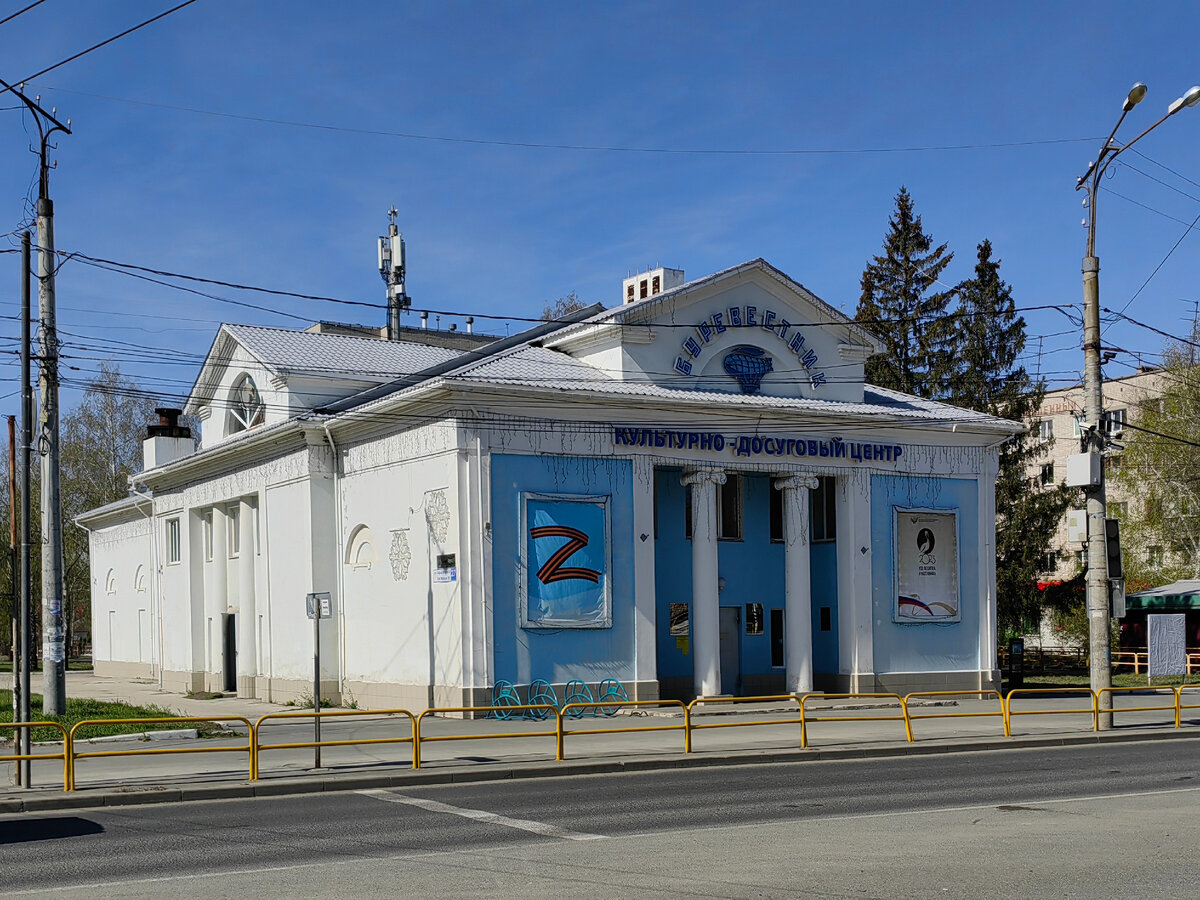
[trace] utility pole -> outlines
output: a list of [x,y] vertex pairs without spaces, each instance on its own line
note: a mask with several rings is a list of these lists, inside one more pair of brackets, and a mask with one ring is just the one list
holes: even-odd
[[30,111],[39,131],[39,190],[37,203],[40,365],[39,387],[41,403],[39,419],[39,449],[41,456],[43,696],[43,714],[62,716],[65,712],[65,650],[63,624],[63,563],[59,452],[58,355],[54,282],[55,270],[53,223],[53,204],[49,195],[49,140],[55,132],[70,134],[70,120],[65,125],[55,118],[54,109],[49,113],[15,87],[0,79],[0,85],[18,97]]
[[[12,673],[12,713],[14,722],[23,721],[19,718],[21,707],[20,702],[19,599],[17,553],[16,538],[17,530],[16,507],[16,453],[15,416],[9,415],[8,420],[9,444],[9,486],[10,546],[9,550],[11,643]],[[14,784],[18,786],[23,785],[21,760],[14,762]],[[20,746],[20,741],[15,741],[16,746]]]
[[[1106,525],[1106,491],[1103,455],[1110,445],[1103,417],[1099,288],[1099,260],[1095,253],[1096,207],[1098,190],[1103,174],[1116,157],[1178,111],[1200,103],[1200,86],[1193,87],[1170,105],[1166,114],[1123,146],[1113,140],[1125,117],[1146,95],[1147,87],[1139,81],[1131,88],[1123,104],[1121,116],[1105,141],[1096,160],[1078,180],[1076,190],[1085,189],[1088,193],[1083,205],[1088,208],[1086,250],[1082,261],[1084,345],[1085,361],[1084,379],[1085,417],[1081,436],[1082,452],[1092,458],[1098,473],[1096,480],[1086,488],[1087,536],[1086,608],[1089,626],[1090,686],[1094,692],[1111,686],[1110,611]],[[1097,698],[1100,711],[1098,727],[1104,731],[1112,728],[1112,693],[1106,691]]]
[[[21,416],[22,420],[21,467],[20,631],[21,659],[20,691],[21,697],[19,721],[30,722],[30,694],[32,659],[31,606],[31,487],[32,413],[33,403],[30,368],[31,308],[31,235],[27,230],[22,233],[22,298],[20,363],[21,367]],[[31,751],[31,729],[20,729],[20,755],[28,756]],[[22,760],[22,785],[30,787],[30,760]]]

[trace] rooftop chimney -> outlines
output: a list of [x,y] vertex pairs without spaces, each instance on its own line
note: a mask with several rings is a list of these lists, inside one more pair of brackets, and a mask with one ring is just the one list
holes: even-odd
[[162,466],[191,454],[195,447],[190,428],[179,424],[179,418],[182,414],[182,410],[175,408],[158,408],[154,411],[159,417],[158,423],[147,426],[147,436],[143,442],[143,455],[144,471]]
[[623,283],[623,302],[627,304],[650,298],[684,284],[684,270],[658,267],[626,278]]

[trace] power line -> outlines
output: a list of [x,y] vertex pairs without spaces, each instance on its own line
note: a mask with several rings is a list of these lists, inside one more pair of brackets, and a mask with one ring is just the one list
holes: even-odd
[[196,0],[186,0],[174,7],[124,31],[37,72],[23,79],[19,83],[28,82],[58,68],[76,60],[121,38],[128,35],[196,2]]
[[0,21],[1,26],[38,6],[45,2],[45,0],[37,0],[20,10],[11,14]]
[[271,125],[419,141],[528,149],[643,154],[763,156],[843,155],[959,151],[1015,148],[1087,142],[1094,142],[1097,138],[1047,139],[993,143],[851,148],[718,148],[654,147],[550,143],[451,136],[361,128],[249,115],[119,97],[43,85],[42,90],[66,93],[114,102]]

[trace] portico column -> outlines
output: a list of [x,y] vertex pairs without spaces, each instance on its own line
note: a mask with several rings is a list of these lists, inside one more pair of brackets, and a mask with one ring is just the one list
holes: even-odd
[[257,659],[256,648],[256,632],[257,626],[255,580],[256,557],[255,508],[247,499],[241,499],[239,516],[240,540],[238,565],[239,603],[239,612],[237,628],[237,692],[239,697],[252,698],[256,696]]
[[811,692],[813,688],[811,605],[810,513],[810,491],[818,487],[819,481],[815,477],[803,475],[788,475],[774,478],[774,487],[781,491],[785,548],[785,640],[786,692],[791,693]]
[[713,696],[721,693],[717,541],[717,486],[726,483],[724,472],[712,470],[697,470],[685,473],[681,480],[682,484],[691,486],[692,534],[692,571],[691,642],[694,670],[694,688],[696,696]]

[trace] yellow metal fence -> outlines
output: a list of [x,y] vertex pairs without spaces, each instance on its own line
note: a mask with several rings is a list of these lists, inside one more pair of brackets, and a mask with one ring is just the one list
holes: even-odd
[[[549,704],[430,708],[417,715],[406,709],[309,711],[268,714],[253,722],[241,716],[90,720],[77,722],[69,731],[57,722],[0,723],[0,728],[14,731],[43,727],[57,730],[63,737],[62,750],[56,753],[12,754],[0,757],[0,762],[63,760],[63,790],[75,791],[77,763],[83,759],[105,757],[135,757],[220,752],[246,753],[248,780],[259,780],[261,754],[268,751],[321,747],[402,744],[410,745],[413,770],[422,766],[422,745],[433,742],[494,739],[554,739],[554,759],[564,761],[566,737],[682,731],[684,753],[692,753],[694,731],[719,728],[799,725],[801,748],[808,748],[808,725],[817,722],[859,722],[892,721],[903,723],[906,741],[914,742],[913,721],[930,719],[1000,717],[1005,736],[1011,736],[1013,717],[1037,715],[1089,716],[1093,730],[1099,730],[1100,716],[1109,712],[1104,699],[1154,697],[1157,702],[1142,702],[1137,705],[1113,705],[1113,715],[1135,712],[1161,712],[1170,714],[1175,728],[1183,727],[1183,710],[1200,710],[1200,691],[1200,685],[1176,686],[1107,688],[1094,692],[1087,687],[1011,689],[1005,697],[995,690],[914,692],[903,696],[894,693],[792,694],[746,697],[700,697],[687,704],[677,700],[610,700],[568,704],[560,709]],[[77,733],[85,727],[119,724],[197,724],[201,723],[234,724],[245,727],[246,743],[81,750]],[[317,741],[264,742],[271,724],[318,718],[322,720],[361,720],[408,719],[405,733],[346,737]],[[429,733],[439,716],[458,715],[468,718],[501,711],[507,715],[526,711],[543,714],[538,718],[554,717],[553,729],[495,731],[479,729],[453,734]],[[567,728],[567,720],[592,710],[635,711],[650,707],[671,711],[674,721],[654,724]],[[701,708],[725,707],[724,712],[746,703],[783,703],[796,710],[767,710],[768,717],[734,718],[713,722],[700,713]],[[998,701],[999,709],[942,710],[922,705],[929,699],[964,697]],[[1030,709],[1026,701],[1049,697],[1078,698],[1082,703]],[[816,705],[826,701],[867,701],[860,709],[823,709]]]

